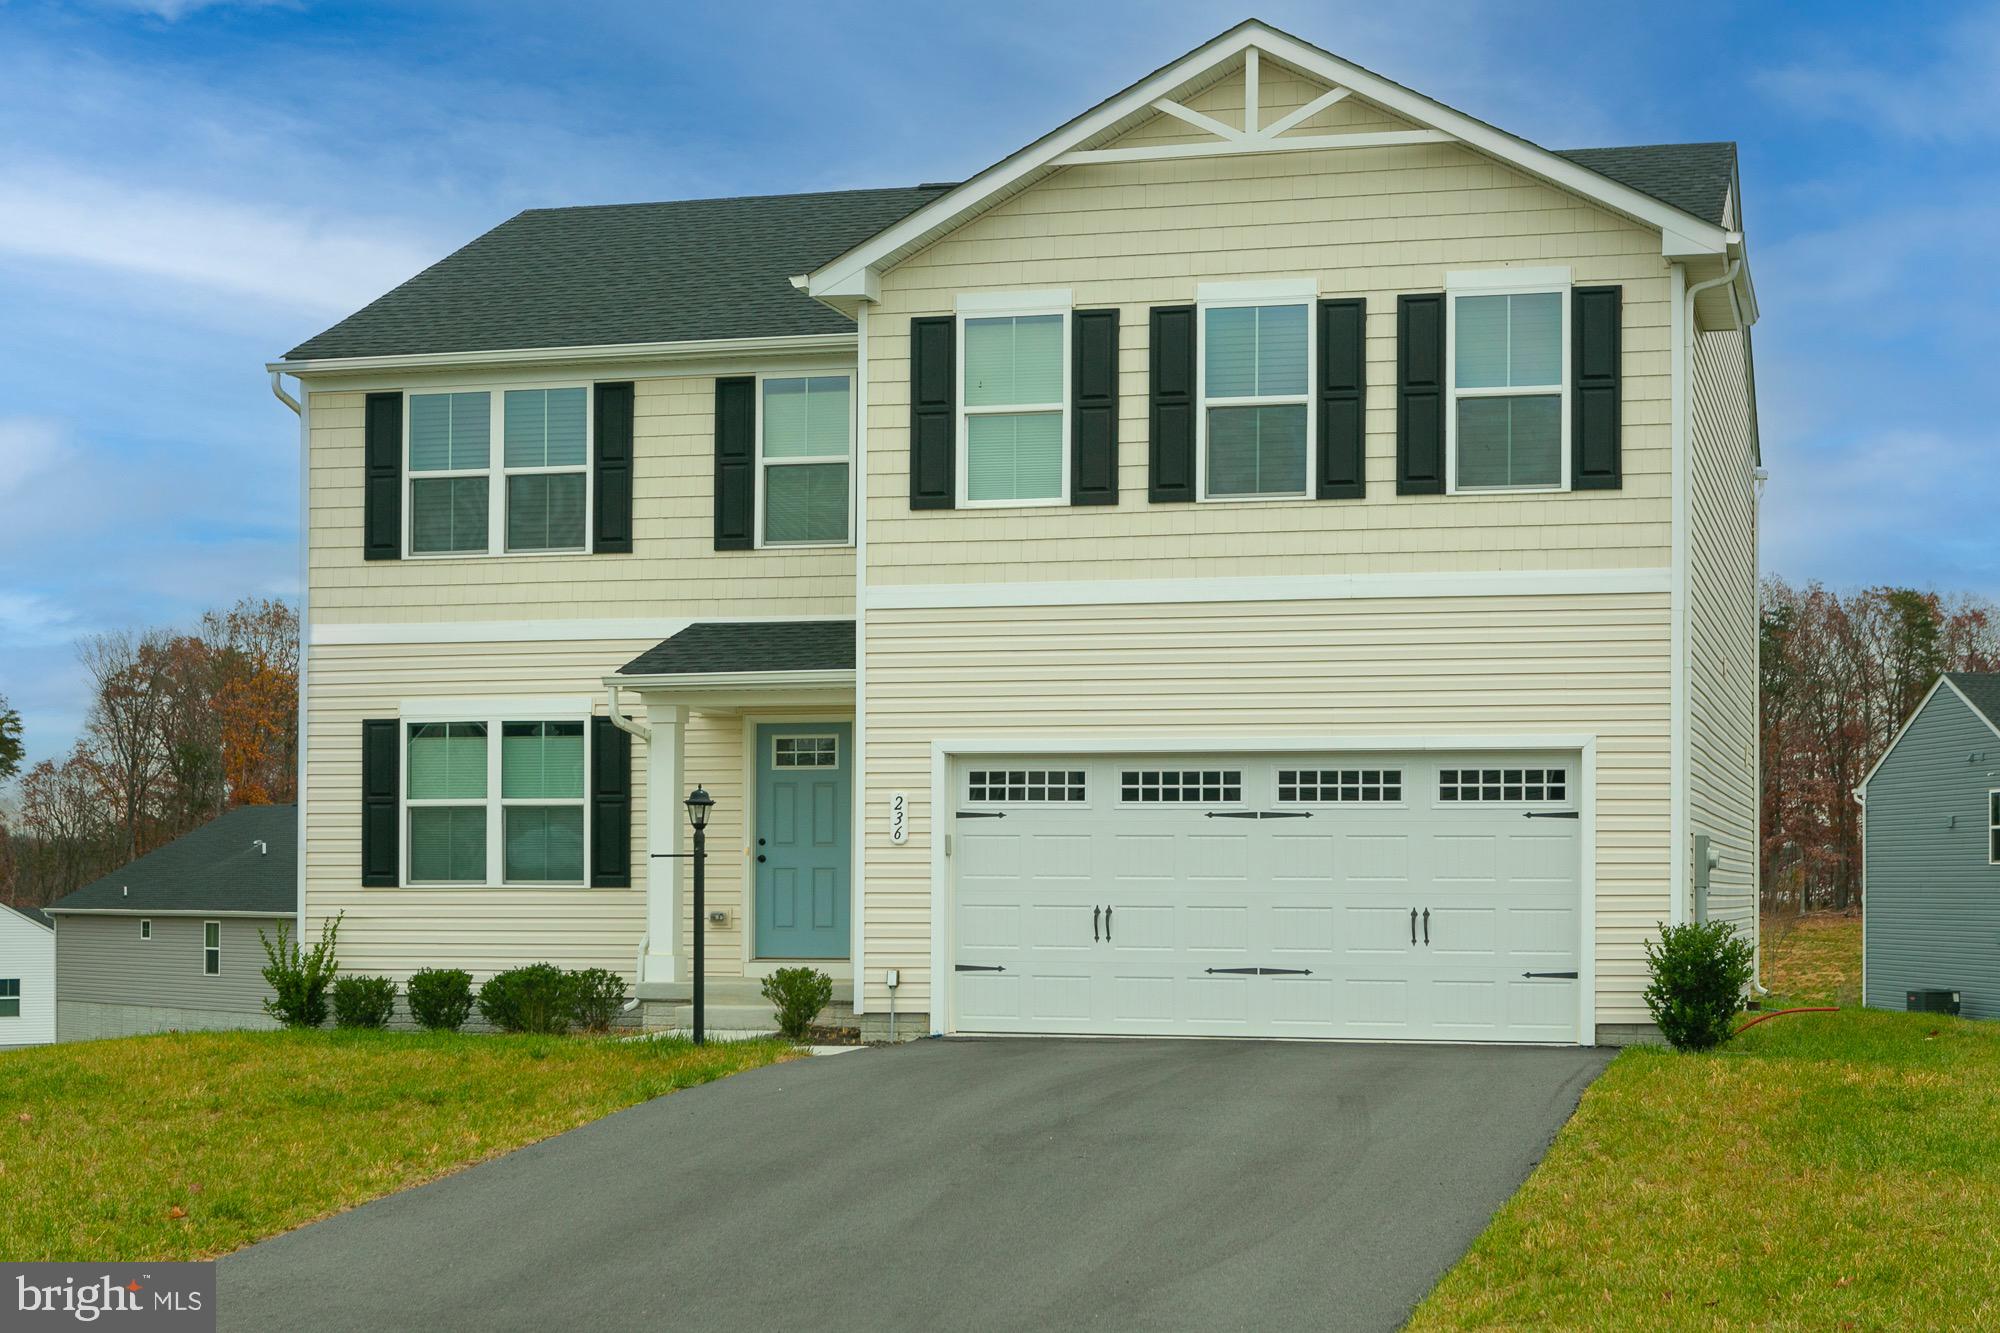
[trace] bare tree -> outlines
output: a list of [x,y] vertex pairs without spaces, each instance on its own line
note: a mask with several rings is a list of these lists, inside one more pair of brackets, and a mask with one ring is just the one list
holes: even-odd
[[161,720],[166,707],[167,636],[157,629],[142,634],[120,631],[94,635],[79,641],[78,656],[93,681],[95,698],[86,724],[107,786],[118,810],[126,859],[135,859],[141,852],[142,830],[168,762],[161,735]]

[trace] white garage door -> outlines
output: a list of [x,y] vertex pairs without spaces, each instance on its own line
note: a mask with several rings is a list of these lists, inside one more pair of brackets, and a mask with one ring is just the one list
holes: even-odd
[[953,1031],[1576,1042],[1579,1028],[1580,860],[1576,755],[1389,755],[962,759],[953,773],[953,905],[947,953]]

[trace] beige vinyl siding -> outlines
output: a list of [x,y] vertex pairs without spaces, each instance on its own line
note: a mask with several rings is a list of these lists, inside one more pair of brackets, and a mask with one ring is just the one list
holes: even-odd
[[[931,746],[940,739],[1089,736],[1154,741],[1198,737],[1585,734],[1598,735],[1596,894],[1599,1022],[1644,1022],[1642,940],[1665,915],[1670,773],[1667,739],[1670,645],[1666,596],[1563,596],[1103,606],[1037,609],[870,612],[867,645],[868,771],[863,795],[869,876],[864,904],[869,1008],[884,1009],[883,969],[902,969],[899,1005],[911,1012],[928,1007],[931,917]],[[899,847],[888,840],[886,797],[898,789],[911,797],[909,839]]]
[[1748,933],[1757,928],[1758,805],[1757,788],[1758,625],[1753,443],[1741,331],[1697,332],[1691,357],[1689,545],[1688,802],[1690,836],[1708,833],[1722,858],[1711,879],[1710,913]]
[[[1196,572],[1211,576],[1666,567],[1671,544],[1669,294],[1658,233],[1452,144],[1077,166],[1058,171],[885,273],[869,326],[869,585],[1127,578]],[[1447,271],[1508,266],[1571,266],[1576,284],[1620,283],[1624,302],[1624,488],[1614,492],[1436,497],[1395,495],[1395,331],[1398,294],[1442,290]],[[1273,501],[1156,505],[1147,503],[1148,308],[1195,300],[1197,282],[1310,276],[1322,295],[1367,297],[1367,497],[1359,501]],[[1044,507],[912,512],[908,501],[908,330],[911,317],[951,312],[960,293],[1068,287],[1077,309],[1120,308],[1120,503],[1115,507]],[[1325,114],[1371,115],[1352,97]],[[1200,105],[1212,106],[1237,84],[1219,84]]]
[[[140,939],[139,915],[62,915],[56,932],[59,1036],[64,1040],[177,1027],[272,1026],[261,1004],[272,993],[261,972],[267,961],[258,932],[274,938],[279,925],[292,928],[291,918],[210,917],[219,922],[220,974],[211,977],[204,972],[204,917],[153,916],[151,939]],[[106,1018],[107,1007],[117,1007],[127,1021]],[[95,1020],[79,1024],[78,1014],[95,1014]]]
[[[849,614],[852,607],[854,556],[851,548],[716,552],[713,547],[714,377],[676,376],[635,379],[634,541],[632,554],[536,554],[367,561],[363,560],[364,391],[317,391],[310,397],[310,595],[313,620],[319,624],[653,616],[678,618]],[[482,378],[494,388],[577,377],[525,367],[514,380]]]

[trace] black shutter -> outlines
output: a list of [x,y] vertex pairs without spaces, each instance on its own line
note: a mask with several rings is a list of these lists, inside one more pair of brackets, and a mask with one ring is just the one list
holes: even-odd
[[592,828],[590,885],[601,888],[627,888],[631,887],[631,737],[607,717],[593,716],[591,723],[591,773],[590,792]]
[[755,380],[754,376],[719,378],[715,381],[714,440],[714,550],[745,550],[754,548],[755,498]]
[[1318,499],[1361,499],[1365,492],[1364,410],[1365,406],[1365,299],[1323,299],[1319,304],[1317,387],[1318,399]]
[[1071,503],[1075,505],[1115,505],[1118,501],[1118,345],[1120,312],[1116,309],[1075,311],[1072,338],[1072,414]]
[[1445,296],[1440,293],[1399,295],[1397,325],[1397,492],[1401,495],[1437,495],[1446,492],[1444,446]]
[[1572,489],[1619,489],[1622,485],[1621,425],[1622,421],[1621,328],[1622,289],[1617,286],[1575,288],[1572,294],[1572,319],[1574,392],[1572,434]]
[[912,509],[950,509],[955,507],[955,424],[956,390],[955,322],[954,316],[912,318],[910,328],[910,504]]
[[1195,477],[1196,307],[1186,306],[1154,307],[1150,313],[1149,348],[1149,502],[1157,503],[1192,501],[1196,498]]
[[399,816],[400,722],[394,719],[371,719],[362,722],[362,809],[361,882],[364,887],[396,887],[400,880]]
[[365,408],[364,558],[368,560],[398,560],[402,543],[402,394],[392,392],[367,394]]
[[594,391],[594,500],[593,549],[600,553],[628,553],[632,552],[634,387],[632,382],[596,384]]

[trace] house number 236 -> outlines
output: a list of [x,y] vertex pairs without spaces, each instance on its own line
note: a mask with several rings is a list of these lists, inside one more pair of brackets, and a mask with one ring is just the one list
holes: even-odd
[[906,842],[908,831],[908,800],[906,792],[896,791],[889,795],[889,826],[891,843],[902,844]]

